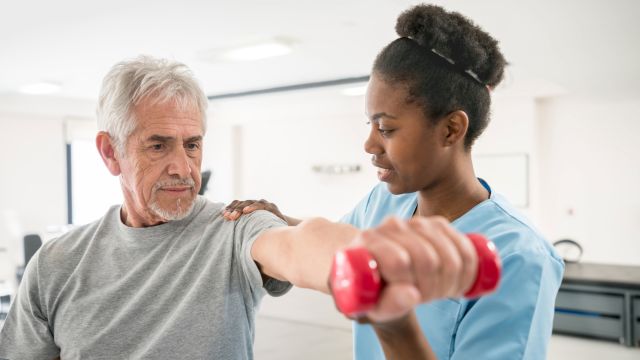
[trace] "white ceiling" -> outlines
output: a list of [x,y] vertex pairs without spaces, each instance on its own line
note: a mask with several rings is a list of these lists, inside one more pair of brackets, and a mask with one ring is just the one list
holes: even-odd
[[[62,84],[61,96],[96,99],[102,77],[115,62],[143,53],[176,59],[192,67],[208,95],[298,83],[366,75],[377,51],[396,36],[393,29],[397,15],[416,1],[400,0],[244,0],[222,1],[111,0],[98,2],[85,0],[4,1],[0,13],[0,95],[14,93],[22,85],[39,81],[53,81]],[[465,14],[500,40],[503,51],[511,64],[507,86],[517,84],[532,91],[552,92],[559,90],[572,94],[595,96],[640,96],[640,20],[640,0],[544,0],[534,1],[486,0],[434,1]],[[296,40],[293,54],[249,63],[208,63],[199,59],[198,54],[208,50],[274,37],[285,36]]]

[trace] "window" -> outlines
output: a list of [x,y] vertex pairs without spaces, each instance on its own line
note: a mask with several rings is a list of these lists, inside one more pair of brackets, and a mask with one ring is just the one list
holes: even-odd
[[83,119],[74,119],[65,121],[67,148],[67,170],[69,218],[69,223],[75,225],[81,225],[92,222],[104,215],[110,206],[122,203],[123,199],[118,177],[111,175],[104,164],[95,146],[95,136],[97,132],[95,120]]

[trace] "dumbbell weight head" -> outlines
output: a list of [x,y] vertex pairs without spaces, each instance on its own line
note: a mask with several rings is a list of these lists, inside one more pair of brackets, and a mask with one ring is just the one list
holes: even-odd
[[[376,304],[384,285],[384,281],[381,277],[375,260],[364,247],[350,247],[337,252],[334,257],[329,282],[336,305],[339,311],[350,317],[358,317],[371,310]],[[494,244],[482,235],[473,233],[465,235],[471,240],[478,256],[478,266],[476,278],[473,284],[464,296],[468,298],[475,298],[495,290],[499,282],[501,270],[501,261]]]

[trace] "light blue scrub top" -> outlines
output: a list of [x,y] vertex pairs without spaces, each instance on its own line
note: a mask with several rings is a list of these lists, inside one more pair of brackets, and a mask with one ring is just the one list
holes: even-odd
[[[563,275],[564,263],[551,246],[523,215],[518,212],[501,196],[492,192],[487,183],[480,179],[480,181],[490,193],[490,198],[477,205],[451,224],[462,233],[474,232],[483,234],[494,242],[498,249],[502,260],[502,276],[497,292],[475,300],[457,299],[447,299],[424,304],[415,309],[422,329],[439,360],[453,359],[545,359],[547,347],[551,334],[555,300]],[[412,217],[417,205],[417,193],[394,195],[389,192],[385,183],[380,183],[348,214],[341,221],[362,229],[373,227],[379,224],[387,217],[392,215],[405,219]],[[384,359],[384,353],[371,326],[354,323],[354,359]]]

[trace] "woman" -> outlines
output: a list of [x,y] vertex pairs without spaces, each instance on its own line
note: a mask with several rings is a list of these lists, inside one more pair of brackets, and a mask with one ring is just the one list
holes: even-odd
[[[411,316],[417,319],[429,345],[438,359],[544,359],[551,332],[555,298],[561,281],[564,264],[537,230],[501,196],[492,191],[488,183],[474,175],[471,153],[472,146],[489,122],[490,92],[501,82],[506,63],[496,40],[462,15],[431,5],[418,5],[399,15],[396,27],[399,38],[387,45],[376,57],[366,96],[366,110],[371,130],[364,149],[371,154],[380,182],[342,221],[360,228],[374,227],[391,214],[403,218],[438,215],[447,218],[460,232],[479,232],[490,238],[498,247],[503,264],[501,283],[496,293],[477,299],[448,299],[420,305]],[[355,355],[356,359],[383,359],[383,352],[372,325],[354,324]],[[280,213],[275,205],[262,201],[233,201],[225,214],[229,220],[260,208],[272,211],[292,225],[299,222]]]

